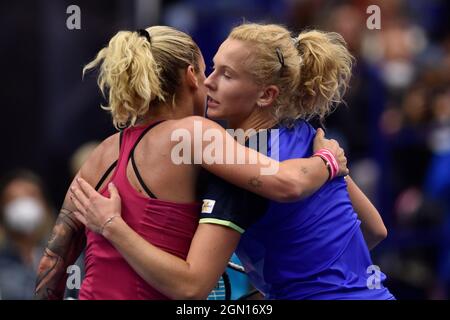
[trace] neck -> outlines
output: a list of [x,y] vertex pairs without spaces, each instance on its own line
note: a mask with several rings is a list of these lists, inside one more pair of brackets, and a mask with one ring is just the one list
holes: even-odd
[[242,129],[245,131],[249,129],[253,129],[257,131],[261,129],[267,129],[273,127],[277,123],[273,116],[270,112],[270,108],[265,108],[262,110],[258,108],[255,108],[250,115],[244,118],[240,119],[230,119],[228,123],[229,127],[233,129]]
[[189,106],[180,104],[178,104],[174,107],[168,104],[162,104],[155,106],[151,106],[148,113],[136,122],[137,125],[145,125],[151,122],[163,120],[172,120],[181,119],[193,115],[192,112],[189,112]]

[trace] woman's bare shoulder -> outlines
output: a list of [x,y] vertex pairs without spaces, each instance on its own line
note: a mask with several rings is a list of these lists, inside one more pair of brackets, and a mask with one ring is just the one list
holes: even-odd
[[94,149],[85,162],[82,166],[79,173],[86,181],[92,185],[96,184],[97,182],[111,165],[113,163],[118,159],[119,153],[119,147],[120,133],[117,133],[110,136],[104,140]]

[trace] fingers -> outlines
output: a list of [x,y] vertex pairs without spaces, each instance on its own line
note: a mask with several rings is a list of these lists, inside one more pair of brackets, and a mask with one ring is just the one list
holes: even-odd
[[346,167],[342,168],[340,168],[337,176],[345,176],[349,174],[349,169]]
[[120,202],[120,196],[118,191],[115,185],[112,182],[108,184],[108,189],[110,194],[110,198],[115,200],[119,200]]
[[92,196],[97,195],[98,195],[98,192],[88,183],[83,179],[81,178],[77,178],[76,181],[85,195],[89,200]]
[[315,152],[323,148],[328,148],[329,143],[330,144],[328,139],[325,138],[325,132],[320,128],[318,128],[315,135],[313,143],[313,151]]
[[349,173],[349,169],[347,167],[347,157],[346,159],[345,155],[341,155],[343,156],[339,157],[340,169],[339,168],[340,172],[339,176],[340,175],[348,175]]
[[341,170],[343,176],[347,176],[349,173],[349,169],[346,167]]
[[85,217],[79,212],[77,211],[75,211],[73,212],[75,216],[77,219],[78,220],[85,226],[87,226],[87,221]]
[[77,200],[77,201],[82,207],[83,209],[88,208],[90,201],[88,197],[85,194],[83,190],[75,185],[73,187],[72,185],[70,189],[71,191],[71,195],[73,196],[72,198]]
[[336,160],[338,161],[339,167],[339,171],[338,175],[341,176],[348,175],[349,171],[349,170],[347,167],[347,159],[345,155],[345,151],[339,146],[337,146],[336,153]]
[[314,137],[319,138],[323,138],[325,134],[323,130],[324,129],[318,128],[316,132],[316,136]]
[[[86,207],[78,200],[78,196],[72,191],[70,194],[70,198],[73,203],[80,212],[84,215],[86,215]],[[79,190],[78,193],[81,193]]]

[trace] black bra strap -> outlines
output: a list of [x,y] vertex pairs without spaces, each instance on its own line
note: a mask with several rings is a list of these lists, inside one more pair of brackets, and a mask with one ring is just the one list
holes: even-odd
[[[95,189],[97,192],[105,180],[116,166],[118,162],[118,160],[115,160],[110,166],[102,176],[97,184],[95,188]],[[119,140],[119,152],[122,144],[123,132],[123,131],[120,131]]]
[[164,120],[155,123],[146,128],[141,134],[137,140],[130,153],[130,156],[133,168],[134,171],[138,180],[142,187],[148,195],[148,196],[152,198],[156,198],[156,196],[152,193],[143,180],[140,174],[135,161],[134,154],[135,149],[138,144],[147,132],[154,127],[164,121]]
[[122,144],[122,143],[124,131],[122,130],[121,129],[119,136],[119,152]]
[[97,184],[95,188],[95,189],[97,192],[105,180],[109,175],[114,168],[116,167],[118,160],[115,160],[110,166],[103,175]]
[[156,198],[156,196],[152,193],[143,180],[138,170],[134,157],[134,153],[132,153],[131,158],[132,165],[135,172],[137,178],[142,187],[148,195],[148,196],[152,198]]

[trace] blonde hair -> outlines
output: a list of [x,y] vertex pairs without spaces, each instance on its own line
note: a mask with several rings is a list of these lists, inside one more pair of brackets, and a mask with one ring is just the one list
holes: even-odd
[[180,83],[182,70],[192,65],[195,71],[199,72],[199,61],[201,54],[198,47],[189,35],[167,26],[154,26],[146,29],[150,36],[150,42],[145,36],[140,36],[138,32],[122,31],[113,36],[108,45],[99,51],[95,59],[86,65],[83,69],[83,73],[100,65],[100,70],[97,82],[103,94],[108,94],[108,105],[101,107],[111,112],[115,128],[121,128],[135,124],[137,120],[148,112],[151,105],[155,106],[164,102],[170,102],[173,107],[175,103],[175,95]]
[[283,26],[272,24],[266,25],[262,24],[248,23],[234,28],[228,38],[247,42],[251,44],[252,55],[248,62],[248,68],[257,83],[263,85],[274,84],[280,89],[280,93],[275,102],[273,112],[276,120],[290,126],[296,119],[301,118],[309,119],[318,116],[321,120],[333,110],[333,106],[341,102],[348,86],[351,75],[352,64],[354,59],[347,49],[345,41],[338,33],[313,30],[300,33],[298,37],[292,38],[290,32]]

